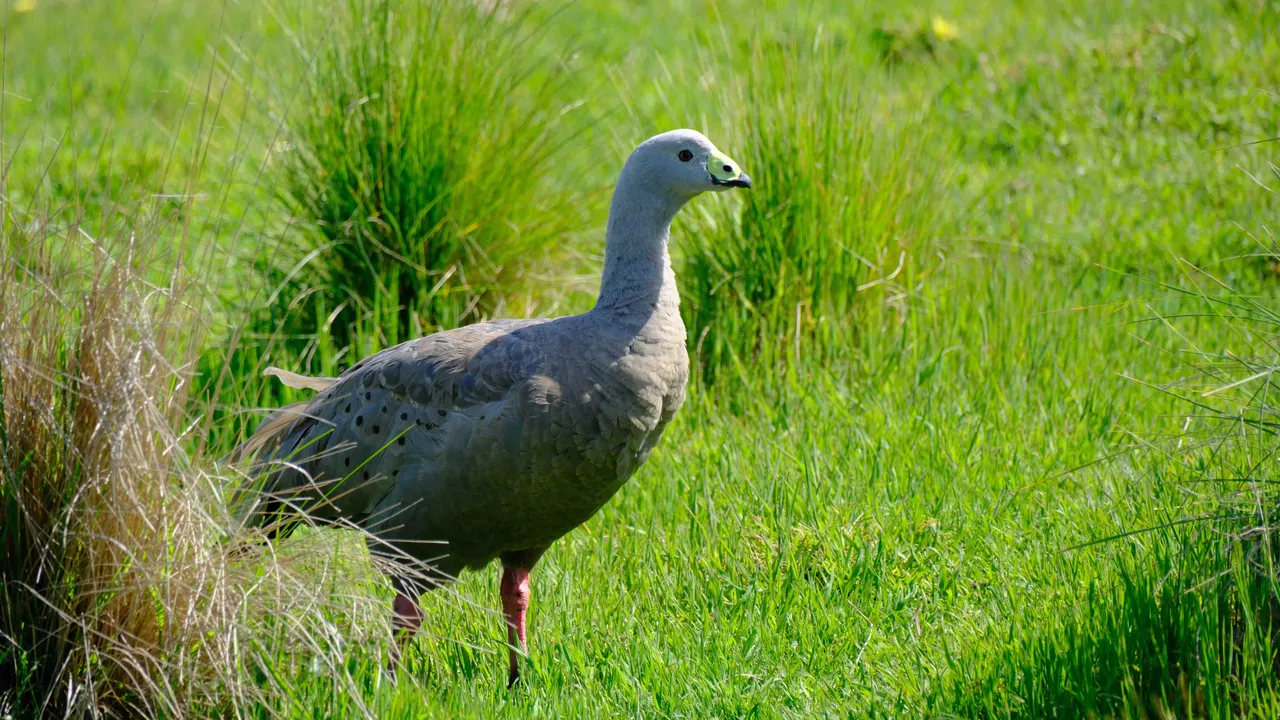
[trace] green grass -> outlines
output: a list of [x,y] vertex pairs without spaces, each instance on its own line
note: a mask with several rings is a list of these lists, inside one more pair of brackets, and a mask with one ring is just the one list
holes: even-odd
[[[665,716],[1131,717],[1273,715],[1278,699],[1273,638],[1276,599],[1263,541],[1237,537],[1275,498],[1206,478],[1272,478],[1268,427],[1208,419],[1187,399],[1274,365],[1273,324],[1247,325],[1196,294],[1279,306],[1268,229],[1280,205],[1270,164],[1277,144],[1217,149],[1280,135],[1274,110],[1280,54],[1275,4],[1246,0],[1218,3],[935,3],[905,10],[892,3],[660,2],[637,5],[584,0],[565,7],[503,8],[500,21],[528,23],[534,80],[553,85],[557,108],[582,100],[592,123],[566,137],[570,155],[538,162],[526,189],[449,180],[480,205],[501,198],[520,217],[576,197],[581,219],[600,225],[613,175],[635,142],[674,125],[702,128],[759,183],[749,198],[699,198],[684,214],[675,237],[692,345],[701,340],[705,374],[649,464],[599,515],[556,545],[533,574],[532,654],[520,689],[505,690],[495,568],[427,600],[427,633],[411,648],[405,681],[391,688],[374,658],[353,652],[343,685],[277,647],[285,688],[257,712],[303,717],[374,714],[562,717]],[[212,148],[198,178],[233,200],[192,203],[208,227],[250,213],[218,234],[229,262],[202,277],[214,298],[215,333],[205,354],[205,441],[226,448],[249,422],[240,409],[291,398],[258,377],[266,363],[325,374],[405,333],[369,315],[346,349],[288,337],[261,278],[264,257],[305,238],[281,231],[287,211],[327,223],[387,202],[368,194],[346,204],[274,206],[289,178],[275,162],[235,162],[235,146],[263,154],[313,45],[323,13],[226,5],[244,47],[222,98],[223,117],[243,117],[252,137]],[[7,26],[6,90],[46,102],[6,101],[4,135],[10,195],[38,187],[67,203],[66,177],[114,177],[154,189],[160,167],[66,160],[39,182],[49,158],[20,128],[81,126],[85,158],[107,133],[162,159],[173,139],[234,137],[239,124],[221,121],[206,136],[175,130],[173,98],[138,94],[137,88],[174,86],[174,68],[208,68],[215,7],[158,26],[173,37],[138,56],[169,59],[130,66],[118,39],[87,24],[138,30],[146,9],[99,10],[87,17],[41,2]],[[385,173],[421,199],[436,192],[427,172],[456,150],[423,134],[446,110],[427,106],[418,129],[394,128],[390,106],[380,106],[351,142],[320,114],[310,118],[317,166]],[[589,305],[599,264],[600,228],[565,234],[552,225],[536,238],[485,236],[547,292],[539,306],[518,281],[508,297],[489,283],[484,307],[571,310]],[[1272,405],[1253,383],[1211,399],[1217,415],[1267,420]],[[422,165],[361,165],[399,133],[423,148]],[[330,65],[334,93],[404,76]],[[75,66],[75,106],[62,93],[67,52],[101,60]],[[526,97],[486,121],[514,130]],[[1241,517],[1135,532],[1221,511]],[[958,36],[945,42],[931,28],[934,15],[954,23]],[[1236,291],[1217,289],[1179,259],[1208,270]],[[895,269],[900,251],[907,259],[892,283],[857,289]],[[383,49],[377,33],[337,39]],[[48,65],[14,63],[43,45]],[[398,313],[393,293],[359,290]],[[496,85],[482,83],[469,101],[488,103]],[[458,92],[447,74],[415,78]],[[431,99],[393,82],[409,104]],[[837,239],[870,262],[835,251]]]
[[551,165],[569,153],[575,109],[558,93],[565,79],[531,59],[539,31],[520,11],[509,16],[463,3],[350,0],[335,7],[326,33],[316,40],[318,57],[297,105],[307,110],[291,114],[285,192],[318,238],[275,261],[291,275],[276,312],[300,301],[313,307],[299,321],[342,348],[362,329],[390,344],[434,330],[474,321],[509,303],[515,312],[525,312],[516,299],[539,288],[527,276],[582,220],[574,197],[544,180]]
[[[685,319],[704,382],[715,382],[720,373],[750,374],[749,366],[777,367],[801,355],[818,358],[849,343],[860,328],[866,330],[865,307],[903,293],[903,282],[931,263],[931,252],[945,220],[938,211],[947,194],[945,171],[931,163],[924,150],[935,130],[916,114],[904,113],[893,126],[880,125],[857,89],[862,67],[843,53],[840,41],[818,28],[802,28],[780,40],[761,33],[747,49],[731,53],[733,70],[716,78],[715,103],[729,110],[729,143],[742,146],[740,161],[750,168],[757,187],[737,202],[695,207],[686,224],[679,275]],[[716,65],[708,62],[703,74],[715,77]]]

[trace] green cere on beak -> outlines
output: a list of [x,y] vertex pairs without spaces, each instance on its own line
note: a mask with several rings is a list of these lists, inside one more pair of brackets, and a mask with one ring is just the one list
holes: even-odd
[[716,184],[750,188],[751,184],[750,178],[739,168],[736,162],[718,150],[714,150],[708,155],[707,169],[712,178],[712,182]]

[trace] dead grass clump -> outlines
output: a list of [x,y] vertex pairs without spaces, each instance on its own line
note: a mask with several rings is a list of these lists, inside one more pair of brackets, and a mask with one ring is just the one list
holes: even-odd
[[348,533],[315,533],[292,544],[285,555],[266,551],[236,557],[223,541],[231,525],[224,491],[234,483],[208,470],[212,465],[189,451],[208,408],[192,407],[188,393],[204,331],[201,301],[187,280],[182,257],[172,249],[192,245],[159,241],[180,234],[138,212],[100,225],[107,237],[92,237],[86,228],[54,218],[17,217],[7,205],[0,226],[0,571],[0,715],[179,716],[194,712],[240,715],[252,708],[279,707],[301,672],[347,693],[357,705],[369,671],[358,659],[377,662],[391,636],[380,583],[360,581],[372,568]]

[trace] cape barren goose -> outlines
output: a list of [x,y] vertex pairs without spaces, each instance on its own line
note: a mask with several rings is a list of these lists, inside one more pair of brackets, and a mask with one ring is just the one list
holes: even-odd
[[750,177],[699,132],[676,129],[639,144],[626,161],[613,194],[606,236],[605,267],[596,306],[586,314],[550,319],[483,322],[410,341],[370,356],[335,378],[308,378],[273,370],[286,384],[320,391],[312,400],[278,410],[239,451],[262,461],[243,515],[254,525],[273,523],[286,511],[354,523],[372,532],[371,552],[409,556],[433,567],[434,577],[397,577],[393,613],[401,644],[422,624],[419,592],[466,569],[481,569],[497,558],[502,562],[501,599],[508,625],[509,684],[518,679],[518,651],[525,649],[530,571],[551,544],[597,512],[644,461],[684,399],[688,370],[685,329],[667,247],[672,218],[700,192],[752,187]]

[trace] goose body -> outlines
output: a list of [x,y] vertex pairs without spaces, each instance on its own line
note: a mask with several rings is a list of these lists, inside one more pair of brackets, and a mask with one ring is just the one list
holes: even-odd
[[[444,578],[484,566],[502,553],[542,549],[593,515],[639,467],[683,400],[688,364],[678,311],[673,322],[656,323],[653,334],[615,332],[591,313],[545,321],[502,321],[481,323],[411,341],[376,354],[346,372],[304,408],[274,455],[280,465],[270,493],[284,497],[305,497],[308,512],[319,518],[342,518],[361,524],[404,552],[427,562]],[[318,438],[308,449],[297,451],[313,438]]]
[[[750,186],[750,179],[700,134],[680,129],[651,138],[634,150],[624,167],[611,203],[601,290],[595,308],[584,314],[553,319],[483,322],[406,342],[364,359],[335,379],[302,378],[279,372],[288,383],[320,390],[312,400],[282,410],[264,423],[243,449],[261,458],[265,482],[246,512],[251,521],[273,516],[284,504],[317,517],[353,521],[377,535],[371,550],[407,555],[429,563],[440,581],[500,558],[504,564],[503,599],[510,626],[510,681],[519,677],[515,647],[524,644],[524,615],[529,601],[528,572],[550,544],[595,514],[641,466],[684,400],[689,370],[685,330],[667,248],[672,218],[689,199],[704,191]],[[395,609],[398,622],[411,632],[421,620],[415,601],[424,585],[409,578],[395,578],[399,593]]]

